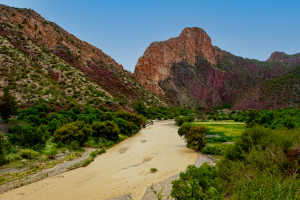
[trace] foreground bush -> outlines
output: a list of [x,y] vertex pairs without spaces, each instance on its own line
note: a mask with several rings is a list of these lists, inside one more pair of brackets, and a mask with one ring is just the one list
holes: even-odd
[[52,140],[56,143],[60,141],[65,144],[69,144],[73,141],[78,141],[80,144],[81,145],[85,142],[86,142],[91,133],[92,130],[86,127],[85,128],[85,123],[82,121],[75,121],[77,122],[70,123],[63,126],[54,132],[54,135]]
[[19,154],[22,158],[32,159],[37,157],[39,154],[33,150],[29,149],[23,149],[25,150],[21,150]]
[[216,179],[218,178],[216,168],[211,166],[205,162],[201,167],[198,168],[193,165],[188,166],[187,172],[181,172],[179,180],[172,181],[172,187],[171,196],[176,199],[180,200],[189,199],[198,200],[213,199],[217,200],[218,199],[223,199],[223,195],[220,191],[220,187]]

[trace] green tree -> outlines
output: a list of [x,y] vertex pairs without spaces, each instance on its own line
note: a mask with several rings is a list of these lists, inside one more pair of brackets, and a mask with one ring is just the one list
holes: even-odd
[[7,120],[9,116],[15,113],[17,109],[17,101],[14,99],[16,99],[9,91],[9,87],[5,87],[7,88],[4,88],[4,94],[0,99],[0,113],[2,117],[6,120]]
[[120,138],[119,137],[120,130],[117,125],[117,124],[111,121],[107,121],[105,122],[104,123],[104,128],[105,126],[104,132],[104,136],[105,134],[106,139],[114,141]]
[[53,136],[53,134],[59,127],[60,126],[60,122],[58,120],[54,118],[48,125],[48,130]]
[[72,123],[66,124],[58,129],[54,132],[53,141],[53,142],[57,142],[56,143],[60,141],[64,143],[65,144],[69,144],[73,141],[78,141],[80,145],[84,145],[82,144],[87,141],[88,138],[91,131],[89,130],[85,127],[85,123],[82,121],[77,121]]
[[36,147],[36,148],[40,147],[44,147],[46,143],[45,136],[44,138],[44,133],[42,129],[35,127],[30,126],[32,125],[20,125],[19,124],[12,126],[10,129],[11,134],[8,134],[8,139],[12,144],[22,146],[27,148],[28,147]]
[[95,121],[97,122],[93,122],[92,126],[91,124],[91,128],[93,131],[93,136],[99,138],[99,137],[103,137],[105,136],[104,132],[105,130],[105,126],[104,122],[103,122]]
[[188,134],[187,140],[188,144],[198,145],[198,151],[203,149],[204,148],[206,144],[205,140],[205,136],[206,128],[203,126],[191,126],[191,127]]

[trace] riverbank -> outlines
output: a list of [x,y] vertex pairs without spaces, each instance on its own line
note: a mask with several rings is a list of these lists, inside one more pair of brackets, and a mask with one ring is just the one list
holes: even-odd
[[[194,164],[198,157],[197,153],[190,149],[186,148],[185,142],[177,134],[178,127],[174,126],[174,121],[160,121],[142,130],[141,132],[109,149],[106,153],[96,158],[95,161],[85,168],[80,168],[40,181],[7,192],[0,195],[1,199],[62,199],[107,199],[127,194],[130,194],[134,200],[142,199],[147,187],[155,183],[162,181],[186,169],[187,165]],[[149,172],[151,168],[156,168],[158,171],[154,173]]]

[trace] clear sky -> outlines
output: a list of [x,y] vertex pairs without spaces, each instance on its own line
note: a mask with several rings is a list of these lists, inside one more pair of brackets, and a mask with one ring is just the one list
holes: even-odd
[[73,35],[101,49],[113,58],[126,69],[133,72],[138,59],[144,52],[151,42],[167,40],[172,37],[177,37],[185,27],[199,27],[205,30],[211,38],[213,44],[238,56],[263,60],[268,59],[273,51],[279,51],[292,54],[300,53],[300,0],[225,0],[146,0],[87,0],[83,1],[77,0],[1,0],[0,3],[10,6],[24,8],[30,8],[36,11],[48,20],[54,22]]

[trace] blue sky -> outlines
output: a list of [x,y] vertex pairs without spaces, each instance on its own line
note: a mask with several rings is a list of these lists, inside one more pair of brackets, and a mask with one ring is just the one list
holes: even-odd
[[272,52],[277,51],[293,54],[300,52],[300,0],[262,0],[258,1],[232,0],[221,1],[211,0],[148,0],[105,0],[87,0],[83,1],[75,0],[1,0],[0,4],[23,8],[30,8],[36,11],[48,20],[56,23],[70,33],[87,42],[101,49],[113,58],[126,69],[133,72],[135,66],[138,59],[144,52],[151,42],[167,40],[172,37],[177,37],[185,27],[199,27],[205,30],[211,38],[213,44],[238,56],[263,60],[268,59]]

